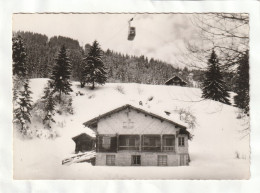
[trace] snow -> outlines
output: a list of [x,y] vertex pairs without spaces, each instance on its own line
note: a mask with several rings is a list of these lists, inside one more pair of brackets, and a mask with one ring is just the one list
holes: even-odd
[[91,150],[93,151],[83,152],[85,153],[79,153],[75,156],[64,159],[62,162],[64,165],[70,165],[74,163],[78,163],[91,159],[96,157],[96,153],[95,150]]
[[[247,126],[244,119],[237,119],[238,109],[232,106],[227,105],[214,101],[201,99],[201,90],[197,88],[192,88],[175,86],[149,85],[130,83],[109,83],[92,90],[88,87],[82,88],[81,89],[78,82],[73,82],[72,92],[74,115],[55,115],[56,124],[52,127],[60,134],[56,139],[41,139],[23,140],[14,132],[14,178],[17,179],[248,179],[250,174],[249,170],[250,160],[249,136],[245,136],[245,133],[241,131]],[[71,138],[84,132],[90,135],[95,136],[92,130],[83,126],[83,123],[101,114],[126,104],[129,104],[182,124],[175,110],[182,108],[187,109],[195,115],[197,119],[197,128],[191,131],[194,136],[191,142],[189,140],[189,149],[191,161],[189,166],[171,167],[123,167],[93,166],[89,163],[77,163],[67,166],[61,164],[63,159],[74,156],[75,144]],[[32,93],[33,103],[43,95],[43,89],[46,84],[48,79],[32,79],[30,82]],[[36,127],[42,128],[41,123],[32,123]],[[124,93],[120,92],[116,89],[119,86],[123,88]],[[164,111],[172,112],[170,116],[167,116]],[[76,96],[78,92],[85,94]],[[141,100],[143,106],[138,105]]]

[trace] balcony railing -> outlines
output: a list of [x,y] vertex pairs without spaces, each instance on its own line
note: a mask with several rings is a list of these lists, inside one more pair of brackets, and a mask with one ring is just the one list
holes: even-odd
[[142,150],[145,151],[161,151],[161,147],[159,146],[142,146]]
[[139,150],[139,146],[120,146],[119,145],[118,150],[133,150],[134,151]]
[[163,146],[163,151],[171,152],[175,151],[175,147],[173,146]]
[[[152,151],[159,152],[161,151],[161,147],[159,146],[142,146],[141,149],[143,151],[150,151],[148,152]],[[139,146],[119,146],[118,148],[119,152],[121,150],[138,151],[140,150]],[[165,152],[175,152],[175,147],[173,146],[162,146],[162,151]]]
[[165,152],[174,153],[176,152],[175,147],[175,139],[174,135],[144,135],[140,136],[134,135],[116,135],[118,136],[114,136],[110,137],[110,146],[106,147],[103,140],[104,136],[98,136],[98,140],[97,149],[98,152],[108,152],[127,151],[133,151],[154,152]]

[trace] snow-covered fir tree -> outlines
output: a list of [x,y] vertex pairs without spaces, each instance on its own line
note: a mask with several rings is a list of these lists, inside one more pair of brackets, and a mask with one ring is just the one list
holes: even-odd
[[13,53],[12,51],[13,67],[13,75],[15,75],[19,77],[25,77],[26,75],[26,70],[27,72],[26,65],[26,54],[24,44],[22,39],[21,36],[17,36],[19,37],[13,37],[12,42],[12,47]]
[[26,59],[27,53],[26,55],[24,44],[22,39],[21,36],[17,36],[19,37],[13,37],[12,42],[12,54],[13,64],[12,62],[13,68],[13,98],[14,104],[17,99],[19,92],[19,91],[24,84],[25,84],[27,72],[26,63]]
[[88,83],[92,84],[92,89],[96,88],[95,87],[95,83],[101,84],[105,84],[106,80],[107,82],[107,77],[106,66],[105,68],[104,63],[102,60],[102,51],[97,41],[95,40],[89,50],[87,57],[85,57],[83,61],[84,61],[85,67],[84,71],[86,80],[86,83]]
[[83,88],[85,86],[86,82],[86,78],[85,65],[83,61],[79,64],[79,68],[80,72],[78,72],[78,77],[77,77],[80,83],[81,88]]
[[27,134],[28,127],[28,123],[31,123],[31,119],[30,121],[31,116],[30,112],[32,109],[32,103],[31,96],[29,96],[33,93],[30,91],[29,82],[27,79],[24,84],[22,89],[19,92],[17,97],[17,101],[14,105],[14,123],[15,123],[20,126],[19,127],[20,132],[25,135]]
[[69,95],[69,92],[72,92],[70,80],[71,70],[71,66],[70,61],[67,55],[67,52],[65,46],[62,46],[59,52],[58,57],[54,60],[56,60],[56,63],[54,67],[53,66],[53,70],[52,74],[50,78],[53,80],[53,84],[54,92],[58,92],[59,94],[59,102],[61,102],[61,94],[63,93],[67,95]]
[[14,75],[13,78],[13,103],[17,103],[17,99],[18,99],[19,92],[22,88],[26,81],[28,81],[28,79]]
[[17,126],[22,134],[27,135],[27,132],[29,128],[28,123],[31,123],[31,115],[30,113],[32,109],[32,104],[31,97],[32,91],[31,93],[29,85],[29,81],[27,78],[27,66],[26,61],[27,53],[26,55],[24,44],[22,39],[21,36],[17,36],[19,37],[13,37],[12,43],[12,47],[13,69],[13,96],[14,118],[14,122]]
[[203,90],[202,97],[206,99],[210,99],[221,102],[226,104],[230,104],[230,102],[228,98],[229,96],[228,89],[223,79],[223,76],[220,70],[219,62],[216,54],[214,50],[213,50],[211,54],[210,58],[208,61],[208,68],[206,72],[205,73],[205,78],[203,82],[203,85],[202,92]]
[[237,71],[236,91],[237,95],[234,98],[235,103],[237,107],[241,108],[246,113],[250,112],[249,111],[249,98],[250,100],[249,91],[249,57],[248,50],[242,59],[239,61],[239,65]]
[[51,82],[49,81],[47,86],[44,89],[44,96],[42,98],[44,105],[44,114],[43,123],[47,128],[51,128],[51,124],[52,122],[55,123],[55,119],[54,121],[53,117],[55,114],[55,107],[56,103],[54,99],[54,92],[52,88],[51,87]]

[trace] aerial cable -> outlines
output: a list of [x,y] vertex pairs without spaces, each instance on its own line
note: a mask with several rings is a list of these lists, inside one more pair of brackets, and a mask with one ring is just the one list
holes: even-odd
[[[121,28],[113,35],[104,42],[103,45],[106,44],[115,38],[118,34],[122,32],[122,30],[126,29],[124,28],[129,28],[129,23],[127,24],[123,25],[122,28]],[[127,22],[130,22],[131,19],[132,22],[137,15],[136,13],[135,15]]]
[[103,45],[106,44],[115,38],[118,34],[122,32],[122,30],[123,30],[129,26],[127,25],[125,25],[117,31],[114,35],[107,39],[108,40],[104,42]]

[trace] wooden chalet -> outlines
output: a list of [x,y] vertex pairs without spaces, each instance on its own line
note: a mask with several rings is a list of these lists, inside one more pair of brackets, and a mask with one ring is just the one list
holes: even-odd
[[186,86],[187,84],[187,82],[183,80],[184,79],[179,76],[176,75],[166,81],[165,84],[166,85],[171,85],[182,86]]
[[188,139],[190,138],[190,134],[184,126],[169,119],[165,114],[161,116],[147,111],[147,110],[127,104],[92,119],[84,123],[84,125],[92,129],[96,132],[96,165],[106,165],[129,166],[173,166],[188,165],[189,160],[188,145]]
[[85,133],[82,133],[78,135],[72,138],[72,139],[75,143],[76,144],[75,149],[75,153],[82,152],[90,151],[94,149],[95,149],[95,138],[94,138],[90,136]]

